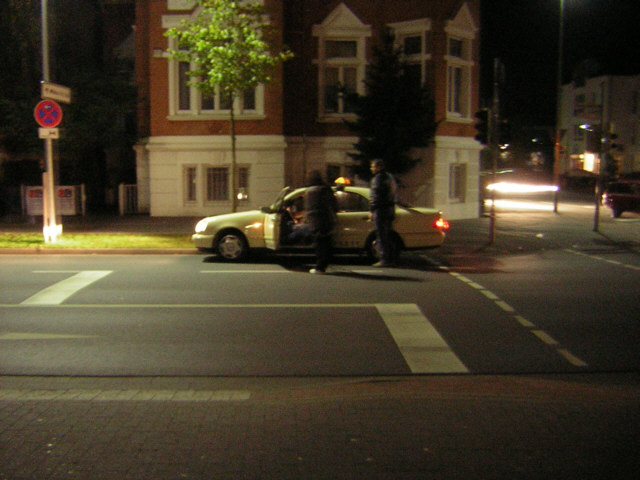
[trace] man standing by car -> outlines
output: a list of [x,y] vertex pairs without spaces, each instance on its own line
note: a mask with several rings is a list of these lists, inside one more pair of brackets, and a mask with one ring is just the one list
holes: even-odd
[[305,220],[310,226],[313,237],[316,254],[316,266],[310,270],[310,273],[324,273],[330,261],[332,245],[332,234],[335,222],[335,216],[337,209],[337,202],[332,190],[324,181],[320,172],[315,169],[309,173],[307,184],[311,187],[307,190],[305,197]]
[[371,181],[370,208],[370,218],[374,221],[377,233],[377,238],[381,257],[379,262],[372,265],[375,267],[392,267],[395,263],[395,255],[391,239],[392,224],[395,217],[396,189],[397,188],[395,180],[391,174],[386,171],[384,163],[382,159],[376,159],[371,162],[371,171],[374,176]]

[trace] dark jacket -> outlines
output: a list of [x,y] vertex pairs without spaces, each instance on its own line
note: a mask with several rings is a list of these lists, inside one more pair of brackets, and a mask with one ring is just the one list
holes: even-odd
[[370,205],[370,211],[379,213],[393,217],[395,213],[396,193],[396,182],[392,175],[385,171],[381,171],[374,176],[371,182]]
[[312,231],[317,234],[326,235],[331,233],[335,224],[335,213],[337,210],[337,203],[332,190],[328,185],[315,185],[308,189],[305,196],[305,219],[307,223],[311,225]]

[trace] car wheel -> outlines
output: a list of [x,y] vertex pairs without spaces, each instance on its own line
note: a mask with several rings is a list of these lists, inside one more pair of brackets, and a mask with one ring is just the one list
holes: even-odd
[[226,260],[237,261],[244,259],[247,255],[248,251],[248,245],[246,240],[243,235],[237,232],[225,232],[220,237],[217,243],[217,253]]
[[612,214],[613,218],[619,218],[623,212],[622,210],[614,209],[612,209]]

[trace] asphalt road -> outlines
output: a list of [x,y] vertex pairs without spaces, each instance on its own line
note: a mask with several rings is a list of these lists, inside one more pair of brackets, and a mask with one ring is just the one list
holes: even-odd
[[595,254],[572,248],[499,258],[489,269],[485,262],[460,268],[437,265],[427,254],[409,255],[401,268],[379,270],[346,256],[323,277],[306,273],[309,258],[230,265],[203,255],[87,256],[5,256],[0,267],[0,343],[0,374],[57,375],[98,375],[353,376],[461,373],[531,373],[638,370],[637,347],[640,343],[637,315],[638,256],[623,250]]

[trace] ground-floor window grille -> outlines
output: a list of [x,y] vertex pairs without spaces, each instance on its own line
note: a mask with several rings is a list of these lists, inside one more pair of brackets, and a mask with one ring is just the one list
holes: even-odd
[[229,201],[229,172],[227,167],[210,167],[206,169],[206,199],[208,202],[223,201]]
[[197,168],[194,166],[188,166],[184,168],[184,172],[183,176],[184,180],[184,197],[185,203],[195,203],[197,200]]

